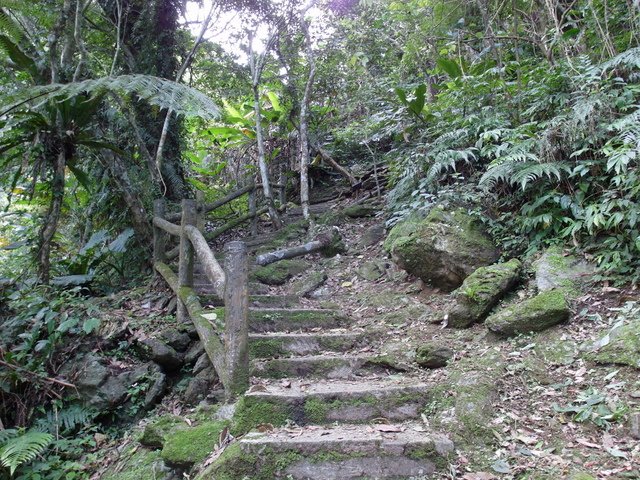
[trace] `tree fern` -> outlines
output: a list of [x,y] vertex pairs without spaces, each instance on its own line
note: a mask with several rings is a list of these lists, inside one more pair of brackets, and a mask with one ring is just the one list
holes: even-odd
[[54,84],[31,87],[0,96],[0,103],[7,106],[0,116],[26,104],[38,107],[43,105],[50,101],[59,102],[84,94],[95,96],[107,93],[112,93],[122,96],[133,94],[155,106],[165,109],[170,109],[179,115],[198,117],[208,120],[219,118],[220,111],[214,101],[199,91],[180,83],[148,75],[123,75],[115,77],[106,77],[65,84]]
[[16,437],[9,439],[5,445],[0,450],[0,464],[10,470],[11,476],[19,466],[23,464],[31,461],[46,449],[46,448],[54,439],[52,434],[34,431],[30,431]]

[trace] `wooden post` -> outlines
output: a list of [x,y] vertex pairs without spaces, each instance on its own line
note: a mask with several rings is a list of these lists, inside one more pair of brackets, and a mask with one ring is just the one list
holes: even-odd
[[248,204],[249,214],[252,215],[251,221],[250,232],[252,236],[257,236],[257,224],[258,220],[257,209],[257,190],[254,182],[254,189],[249,192],[248,200]]
[[244,242],[234,241],[228,243],[225,248],[225,271],[226,275],[225,296],[225,340],[226,364],[229,375],[230,388],[226,395],[231,397],[244,393],[249,387],[248,327],[249,302],[248,283],[249,266],[247,248]]
[[204,202],[204,192],[198,190],[196,193],[197,220],[197,227],[200,232],[204,234],[205,221]]
[[[166,253],[167,233],[159,227],[153,226],[153,236],[154,240],[153,247],[154,263],[162,262],[163,264],[166,260]],[[165,220],[166,208],[166,200],[163,198],[154,200],[153,206],[154,216]]]
[[[180,242],[179,265],[178,274],[179,288],[184,287],[193,287],[194,258],[194,249],[185,231],[185,227],[189,225],[195,226],[197,222],[196,201],[191,199],[184,199],[182,202],[182,213]],[[179,300],[177,307],[177,319],[179,323],[187,323],[189,319],[188,311],[184,303]]]

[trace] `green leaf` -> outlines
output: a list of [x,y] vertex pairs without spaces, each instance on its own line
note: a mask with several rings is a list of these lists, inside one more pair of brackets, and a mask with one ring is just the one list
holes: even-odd
[[91,192],[91,181],[88,175],[81,169],[77,166],[75,162],[68,162],[67,165],[69,169],[73,174],[82,187],[89,192]]
[[3,34],[0,34],[0,49],[4,50],[13,63],[22,70],[28,73],[32,78],[36,79],[38,76],[38,69],[34,60],[23,52],[17,44],[7,36]]
[[83,331],[88,335],[95,331],[99,326],[100,325],[100,321],[98,318],[92,317],[84,321],[83,326]]
[[453,79],[457,78],[462,76],[462,71],[458,63],[453,60],[444,57],[440,57],[436,62],[437,66],[443,71],[449,75]]
[[426,95],[427,87],[425,84],[421,84],[414,90],[415,98],[411,101],[409,106],[411,111],[416,115],[420,115],[424,107]]

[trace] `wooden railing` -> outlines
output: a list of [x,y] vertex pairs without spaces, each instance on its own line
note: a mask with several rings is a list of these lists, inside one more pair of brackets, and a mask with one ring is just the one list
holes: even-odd
[[[177,297],[177,318],[180,323],[193,322],[205,349],[223,385],[228,400],[246,391],[249,384],[248,332],[249,299],[248,282],[250,264],[246,244],[239,241],[226,243],[224,268],[219,264],[202,231],[204,214],[248,193],[255,192],[256,186],[241,189],[212,204],[204,204],[195,200],[183,200],[180,214],[167,214],[165,199],[155,200],[153,221],[154,239],[154,268],[167,283]],[[306,244],[260,255],[253,263],[260,265],[265,265],[289,258],[313,253],[340,241],[337,230],[318,235],[315,240]],[[212,318],[206,313],[194,288],[194,265],[197,260],[217,296],[224,301],[224,319]],[[255,198],[249,200],[250,214],[228,224],[238,225],[242,221],[257,218],[265,209],[257,209]],[[175,249],[167,251],[169,237],[178,237],[179,243]],[[168,264],[178,256],[177,275]]]

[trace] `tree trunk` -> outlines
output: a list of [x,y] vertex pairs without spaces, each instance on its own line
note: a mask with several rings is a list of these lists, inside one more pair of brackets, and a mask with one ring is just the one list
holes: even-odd
[[50,279],[50,260],[52,241],[57,229],[64,197],[66,160],[65,153],[62,149],[57,155],[55,160],[53,176],[51,182],[51,200],[50,205],[39,234],[39,241],[37,257],[38,269],[38,278],[43,284],[48,284]]
[[266,50],[258,59],[256,54],[253,50],[253,35],[249,35],[249,39],[250,53],[249,57],[252,80],[252,85],[256,126],[256,139],[258,150],[258,164],[262,182],[264,195],[269,211],[270,217],[276,229],[280,229],[282,225],[274,203],[272,190],[270,185],[264,143],[261,119],[261,110],[259,92],[259,87],[266,56],[276,37],[276,32],[273,32],[268,40]]
[[125,165],[119,157],[112,152],[105,151],[102,157],[106,167],[108,168],[118,188],[122,194],[124,200],[131,213],[132,226],[142,245],[151,245],[153,235],[151,226],[144,205],[141,200],[136,189],[130,179]]
[[307,58],[309,65],[309,71],[300,109],[300,182],[301,204],[304,218],[308,220],[310,218],[309,205],[309,187],[308,170],[310,162],[308,130],[308,113],[312,90],[316,72],[316,66],[310,38],[308,21],[304,18],[305,10],[301,15],[301,26],[305,39],[305,47]]

